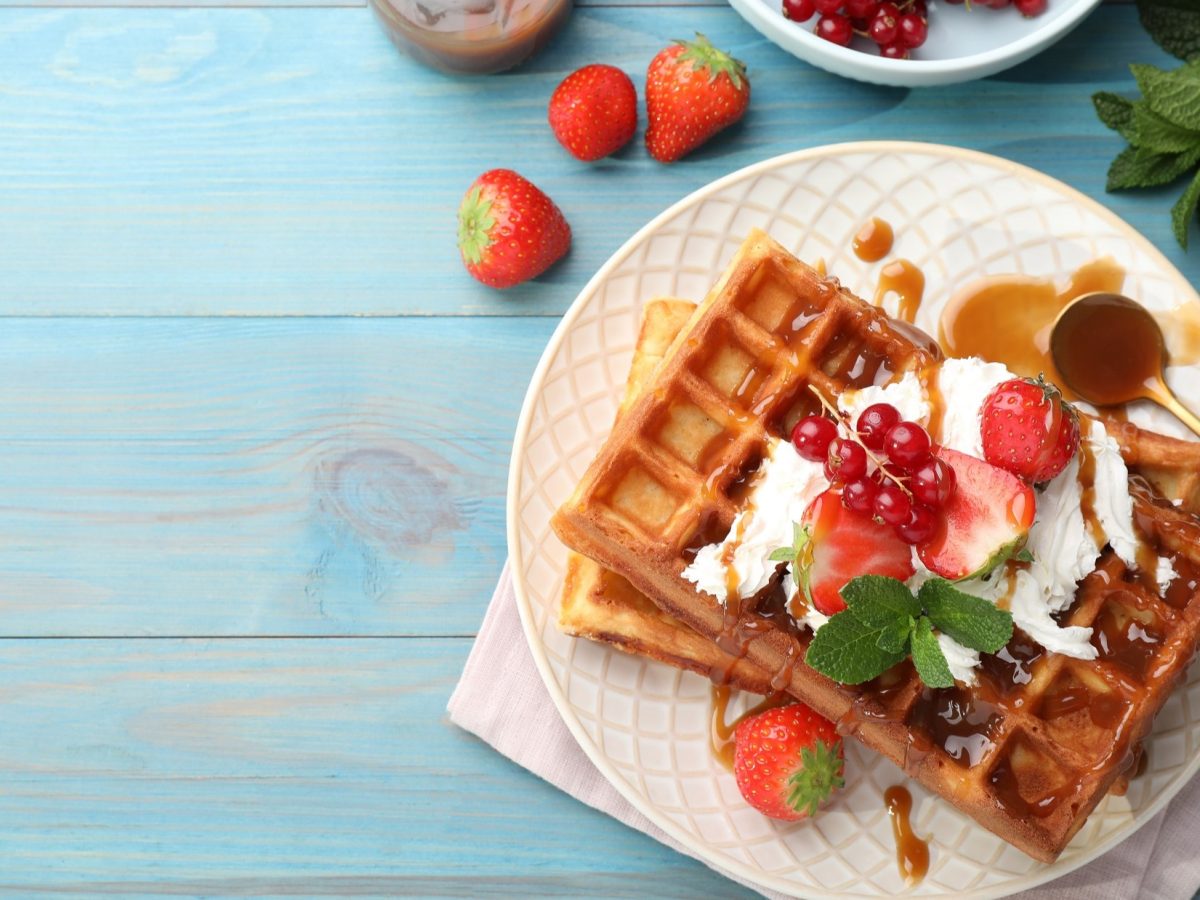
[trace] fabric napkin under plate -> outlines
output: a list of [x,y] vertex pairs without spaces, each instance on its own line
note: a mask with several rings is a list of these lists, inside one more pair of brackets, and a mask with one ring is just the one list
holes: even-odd
[[[523,633],[510,574],[505,566],[459,682],[448,703],[450,721],[477,736],[520,765],[574,797],[684,854],[692,855],[635,809],[595,768],[562,721],[537,670]],[[1200,831],[1200,781],[1197,777],[1159,815],[1103,857],[1058,880],[1017,896],[1025,900],[1190,900],[1200,888],[1200,855],[1196,851],[1196,836]],[[733,879],[769,897],[779,896],[738,879]]]

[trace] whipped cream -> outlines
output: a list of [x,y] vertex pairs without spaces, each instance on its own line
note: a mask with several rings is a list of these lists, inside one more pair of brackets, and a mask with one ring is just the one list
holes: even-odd
[[794,449],[791,443],[773,439],[750,487],[746,508],[737,514],[725,540],[702,547],[682,574],[700,589],[725,603],[727,592],[727,571],[725,560],[729,543],[735,542],[731,562],[738,579],[738,596],[745,599],[764,589],[780,566],[768,558],[777,548],[793,546],[794,523],[800,522],[805,511],[815,498],[830,487],[821,464],[803,459]]

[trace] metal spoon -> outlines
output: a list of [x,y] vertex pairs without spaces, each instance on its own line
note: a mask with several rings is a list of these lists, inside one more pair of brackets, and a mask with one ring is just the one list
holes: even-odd
[[1098,406],[1111,406],[1139,399],[1147,399],[1159,404],[1174,414],[1189,428],[1200,436],[1200,418],[1182,405],[1166,384],[1163,373],[1166,355],[1162,332],[1150,312],[1130,298],[1118,294],[1094,293],[1081,296],[1064,308],[1051,327],[1050,348],[1054,364],[1066,387],[1080,397]]

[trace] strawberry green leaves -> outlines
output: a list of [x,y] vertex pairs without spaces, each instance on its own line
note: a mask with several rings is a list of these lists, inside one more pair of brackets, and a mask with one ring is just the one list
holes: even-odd
[[[1112,161],[1105,188],[1110,191],[1161,186],[1175,182],[1200,166],[1200,59],[1194,59],[1177,69],[1168,71],[1150,65],[1136,64],[1129,66],[1143,97],[1132,100],[1107,92],[1095,93],[1093,101],[1098,117],[1106,126],[1122,135],[1131,144]],[[1197,175],[1172,210],[1173,233],[1182,247],[1187,248],[1189,226],[1194,218],[1200,194],[1200,175]],[[1200,3],[1193,3],[1197,26],[1200,30]]]
[[868,681],[910,656],[922,681],[931,688],[953,687],[954,679],[934,629],[979,652],[995,653],[1011,640],[1013,626],[1011,615],[982,599],[966,594],[942,578],[929,579],[914,596],[902,581],[882,576],[866,575],[853,579],[841,591],[848,607],[818,630],[807,652],[806,661],[815,670],[843,684],[859,684]]

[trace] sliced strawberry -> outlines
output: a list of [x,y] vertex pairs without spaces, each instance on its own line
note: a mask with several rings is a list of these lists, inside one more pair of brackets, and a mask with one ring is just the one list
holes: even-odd
[[917,547],[919,558],[931,571],[948,579],[956,580],[983,575],[1018,551],[1023,544],[1035,517],[1037,499],[1032,489],[1016,475],[982,460],[953,450],[941,448],[937,455],[953,468],[956,476],[956,491],[942,511],[946,526],[935,536]]
[[843,505],[840,492],[831,489],[818,496],[805,513],[804,524],[809,528],[808,563],[796,579],[812,604],[822,614],[831,616],[846,608],[840,593],[841,588],[856,576],[867,574],[888,576],[904,581],[913,575],[912,548],[899,537],[891,526],[879,523],[866,514],[848,509]]
[[803,704],[796,703],[761,713],[741,722],[735,732],[734,774],[740,791],[751,807],[772,818],[793,822],[813,815],[835,790],[843,786],[844,759],[841,741],[834,724]]

